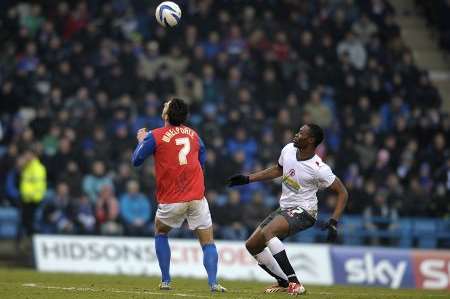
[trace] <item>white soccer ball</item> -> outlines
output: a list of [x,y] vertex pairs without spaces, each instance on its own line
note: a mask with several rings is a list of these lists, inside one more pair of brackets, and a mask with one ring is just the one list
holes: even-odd
[[175,3],[171,1],[165,1],[161,3],[160,3],[157,8],[155,13],[156,19],[158,23],[165,27],[172,27],[176,26],[179,22],[181,18],[181,10],[179,6]]

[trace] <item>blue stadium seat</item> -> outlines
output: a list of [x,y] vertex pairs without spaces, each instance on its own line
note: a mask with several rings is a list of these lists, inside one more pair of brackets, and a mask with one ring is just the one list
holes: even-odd
[[365,229],[363,223],[363,218],[360,216],[347,215],[343,217],[340,225],[342,234],[342,239],[344,244],[351,245],[362,245],[364,240],[363,239],[365,235]]
[[314,243],[316,238],[316,235],[318,230],[316,227],[312,227],[308,229],[300,232],[295,235],[294,237],[295,241],[303,243]]
[[398,238],[399,242],[398,243],[399,247],[404,248],[408,248],[412,246],[413,242],[412,226],[412,222],[410,218],[400,218],[399,223],[398,230],[396,231],[398,234]]
[[308,229],[314,231],[315,238],[315,242],[320,243],[326,243],[327,233],[326,231],[322,231],[321,228],[322,224],[323,224],[329,220],[332,214],[319,212],[317,220],[315,224],[312,228]]
[[329,213],[323,213],[319,212],[318,215],[317,222],[324,222],[328,220],[331,216],[331,214]]
[[0,221],[16,221],[18,218],[18,211],[16,208],[10,207],[1,207],[0,210]]
[[440,246],[444,247],[445,248],[450,248],[450,220],[448,219],[446,220],[438,220],[437,223],[437,237],[439,241]]
[[418,247],[423,248],[435,248],[437,244],[437,227],[435,219],[419,218],[415,218],[413,221],[413,236],[417,239],[417,243]]
[[18,232],[19,217],[19,213],[17,209],[12,207],[9,207],[5,208],[0,208],[0,239],[12,239],[16,237]]

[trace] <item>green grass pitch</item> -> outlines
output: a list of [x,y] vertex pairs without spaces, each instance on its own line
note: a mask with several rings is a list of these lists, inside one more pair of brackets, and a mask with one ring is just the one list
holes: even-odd
[[[210,293],[205,280],[178,278],[173,279],[173,291],[158,291],[157,286],[159,279],[155,277],[119,276],[47,273],[40,273],[32,270],[0,268],[0,299],[21,298],[27,299],[42,298],[48,299],[95,298],[162,298],[166,299],[187,298],[239,298],[243,299],[258,298],[291,298],[286,293],[276,294],[263,294],[263,288],[268,285],[254,282],[232,281],[220,281],[223,285],[229,289],[229,293]],[[391,299],[402,298],[407,299],[440,298],[450,298],[450,292],[441,291],[403,290],[395,290],[376,288],[368,288],[348,286],[335,286],[327,287],[306,285],[309,294],[301,297],[307,299],[325,298],[334,299],[358,298],[383,299]]]

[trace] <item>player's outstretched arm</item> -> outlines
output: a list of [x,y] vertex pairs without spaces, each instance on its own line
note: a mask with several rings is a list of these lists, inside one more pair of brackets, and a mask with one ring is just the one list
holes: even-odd
[[279,165],[275,165],[266,169],[252,174],[246,175],[239,174],[235,175],[234,175],[228,179],[228,186],[230,187],[238,185],[242,185],[247,184],[252,182],[268,180],[274,179],[280,177],[283,173],[282,167]]
[[136,167],[141,165],[147,157],[153,154],[156,146],[156,142],[153,136],[152,132],[147,132],[144,127],[144,129],[140,129],[137,134],[137,139],[139,143],[133,153],[132,158],[132,164]]
[[334,242],[337,238],[337,224],[345,208],[347,201],[348,197],[348,193],[346,188],[338,177],[336,177],[333,183],[329,187],[329,189],[336,193],[338,198],[336,206],[332,216],[324,226],[323,229],[328,229],[328,234],[327,241]]

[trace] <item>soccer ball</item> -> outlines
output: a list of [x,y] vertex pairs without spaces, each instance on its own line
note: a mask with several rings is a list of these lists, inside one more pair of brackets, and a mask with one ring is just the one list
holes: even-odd
[[165,1],[161,3],[160,3],[157,8],[155,13],[156,19],[158,23],[165,27],[172,27],[176,26],[179,22],[181,17],[181,10],[179,6],[175,3],[171,1]]

